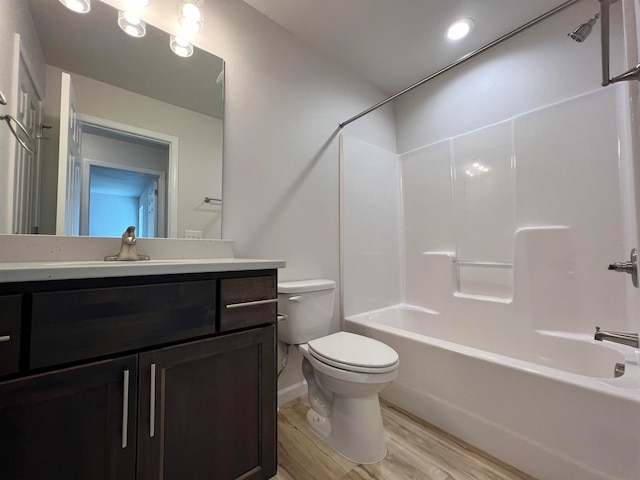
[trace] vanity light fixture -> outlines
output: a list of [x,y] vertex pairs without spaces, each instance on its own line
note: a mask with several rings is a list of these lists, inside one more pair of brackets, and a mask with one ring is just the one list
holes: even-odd
[[192,36],[202,31],[203,25],[203,10],[204,0],[179,0],[179,4],[178,21],[185,35]]
[[472,30],[475,24],[472,18],[462,18],[452,23],[448,28],[446,34],[447,38],[451,40],[459,40],[463,38],[469,34]]
[[77,13],[86,13],[90,11],[91,7],[91,0],[59,0],[64,6],[73,11]]
[[177,55],[183,57],[189,57],[193,54],[194,50],[193,45],[185,38],[174,35],[170,35],[170,47],[173,52]]
[[151,2],[151,0],[126,0],[127,7],[127,11],[131,9],[139,9],[144,8],[149,6]]
[[130,11],[125,12],[121,11],[118,11],[118,24],[122,30],[131,36],[136,37],[143,37],[146,33],[146,24],[134,13]]

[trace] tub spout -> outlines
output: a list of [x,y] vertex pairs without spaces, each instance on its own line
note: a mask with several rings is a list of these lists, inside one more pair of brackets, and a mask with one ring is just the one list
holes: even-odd
[[639,348],[639,338],[637,333],[628,333],[608,331],[602,331],[600,327],[596,327],[596,331],[594,336],[594,340],[601,341],[605,340],[630,346],[635,348]]

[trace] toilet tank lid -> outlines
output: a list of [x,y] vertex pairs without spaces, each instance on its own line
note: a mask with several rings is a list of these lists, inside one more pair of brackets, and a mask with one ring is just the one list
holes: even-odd
[[278,282],[278,293],[301,293],[335,289],[336,284],[335,281],[326,279],[313,279],[309,280],[305,280],[284,282]]

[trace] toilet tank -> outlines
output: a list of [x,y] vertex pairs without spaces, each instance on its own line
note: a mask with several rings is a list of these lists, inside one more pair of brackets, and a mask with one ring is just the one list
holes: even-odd
[[313,280],[307,280],[284,282],[278,283],[278,305],[279,313],[287,316],[278,323],[278,340],[290,344],[298,344],[305,343],[310,340],[328,335],[330,331],[333,310],[335,290],[335,284],[334,280],[317,279]]

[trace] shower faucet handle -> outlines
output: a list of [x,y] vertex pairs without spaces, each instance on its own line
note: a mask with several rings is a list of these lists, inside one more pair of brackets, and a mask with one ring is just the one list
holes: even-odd
[[634,287],[639,288],[637,265],[637,252],[636,248],[631,249],[630,262],[617,262],[609,265],[607,270],[613,270],[613,271],[631,274]]

